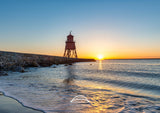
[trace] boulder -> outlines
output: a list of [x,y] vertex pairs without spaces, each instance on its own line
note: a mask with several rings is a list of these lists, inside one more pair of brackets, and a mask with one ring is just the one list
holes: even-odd
[[8,74],[6,72],[2,71],[0,71],[0,76],[7,76]]
[[32,65],[34,67],[40,67],[40,66],[36,61],[32,62],[31,66]]
[[50,66],[53,68],[56,68],[56,65],[54,64]]
[[14,68],[13,71],[22,72],[22,73],[25,72],[24,68],[22,66],[18,66]]

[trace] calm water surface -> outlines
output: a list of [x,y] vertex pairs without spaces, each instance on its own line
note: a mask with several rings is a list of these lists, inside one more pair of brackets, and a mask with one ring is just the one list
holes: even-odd
[[[43,110],[48,113],[59,113],[57,112],[66,113],[104,113],[153,113],[160,113],[160,60],[105,60],[103,61],[92,62],[86,63],[78,63],[71,65],[67,66],[61,65],[56,66],[57,68],[48,67],[44,68],[34,68],[26,69],[29,71],[25,73],[10,72],[8,76],[0,76],[0,91],[6,92],[4,93],[17,99],[24,104],[24,105]],[[77,95],[84,95],[90,102],[90,104],[85,104],[73,103],[69,102]]]

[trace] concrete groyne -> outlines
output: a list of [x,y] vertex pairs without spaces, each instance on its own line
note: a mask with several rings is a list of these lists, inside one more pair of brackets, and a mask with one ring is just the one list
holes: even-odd
[[76,62],[87,62],[96,61],[93,59],[77,59],[71,58],[69,59],[64,57],[54,56],[44,55],[34,54],[22,53],[12,52],[0,51],[0,75],[4,74],[3,71],[15,71],[24,72],[24,68],[29,67],[46,67],[50,66],[54,64],[70,64]]

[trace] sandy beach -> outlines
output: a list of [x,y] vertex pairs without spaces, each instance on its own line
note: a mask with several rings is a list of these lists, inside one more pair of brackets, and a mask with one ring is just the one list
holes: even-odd
[[16,100],[10,97],[5,96],[1,91],[0,94],[0,113],[44,113],[42,111],[33,109],[33,108],[26,107]]

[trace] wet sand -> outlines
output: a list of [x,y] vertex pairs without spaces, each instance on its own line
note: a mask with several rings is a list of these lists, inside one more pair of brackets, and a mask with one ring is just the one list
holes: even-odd
[[0,113],[44,113],[42,111],[27,107],[26,107],[20,103],[16,100],[10,97],[8,97],[4,95],[2,95],[4,94],[0,92]]

